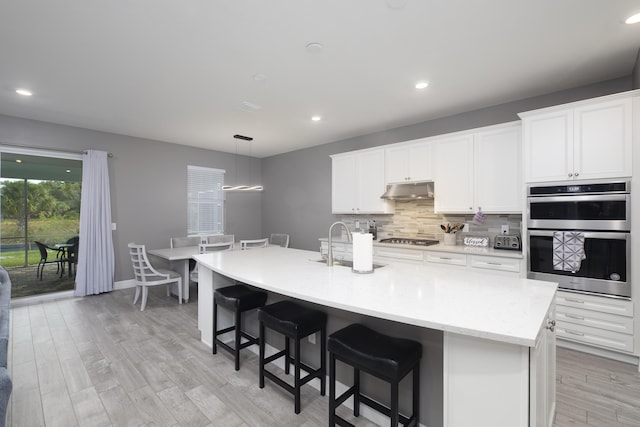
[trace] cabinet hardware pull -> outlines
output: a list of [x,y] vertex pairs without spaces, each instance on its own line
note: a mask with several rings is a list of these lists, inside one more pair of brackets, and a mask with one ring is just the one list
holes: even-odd
[[439,259],[444,260],[450,260],[453,258],[447,257],[439,257]]
[[555,320],[549,320],[548,322],[548,326],[547,324],[546,329],[551,330],[549,331],[554,332],[555,328],[556,322]]
[[583,320],[586,319],[582,316],[574,315],[569,313],[565,313],[565,316],[571,318],[581,320]]
[[569,302],[584,304],[584,301],[572,299],[570,298],[565,298],[566,301]]
[[503,264],[496,262],[487,262],[487,264],[492,265],[500,266]]
[[571,177],[574,175],[571,173],[569,173],[568,176]]
[[567,333],[580,336],[584,336],[584,333],[568,330],[565,330]]
[[577,171],[575,174],[575,177],[578,177],[579,175],[579,174]]

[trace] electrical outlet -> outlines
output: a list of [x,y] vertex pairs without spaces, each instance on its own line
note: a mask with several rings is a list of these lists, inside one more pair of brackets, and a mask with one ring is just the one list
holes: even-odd
[[316,333],[314,333],[308,336],[308,341],[312,344],[316,344]]
[[508,234],[509,232],[509,225],[502,225],[501,228],[501,233],[504,234]]

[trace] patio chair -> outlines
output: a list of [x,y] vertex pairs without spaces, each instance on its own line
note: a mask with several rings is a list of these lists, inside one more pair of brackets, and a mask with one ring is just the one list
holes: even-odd
[[178,288],[178,294],[179,304],[182,304],[182,279],[181,275],[174,271],[154,268],[149,261],[147,255],[145,245],[138,245],[132,242],[128,244],[129,249],[134,271],[136,285],[136,289],[133,304],[135,305],[140,295],[140,291],[142,290],[141,312],[145,309],[148,295],[148,287],[158,285],[166,285],[167,291],[167,296],[170,296],[170,288],[172,284],[176,284]]
[[75,275],[75,271],[77,268],[77,261],[79,242],[79,238],[80,237],[76,236],[68,239],[66,243],[72,245],[66,248],[66,255],[68,259],[69,272],[69,276]]
[[60,273],[60,278],[64,273],[64,264],[69,262],[68,258],[64,256],[64,251],[59,248],[51,247],[41,242],[35,241],[34,243],[36,244],[40,252],[41,257],[37,269],[37,275],[42,281],[43,275],[43,269],[46,264],[57,264],[57,272],[55,273]]

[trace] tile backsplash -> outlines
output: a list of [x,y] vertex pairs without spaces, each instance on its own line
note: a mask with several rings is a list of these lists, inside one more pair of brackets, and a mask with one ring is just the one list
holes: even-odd
[[434,213],[434,199],[422,199],[410,201],[395,201],[395,215],[345,215],[339,219],[346,223],[351,230],[355,229],[356,219],[360,224],[360,228],[365,228],[368,221],[375,220],[378,228],[378,239],[390,237],[406,237],[443,240],[443,232],[440,227],[441,224],[452,223],[469,223],[469,233],[457,233],[459,241],[466,235],[489,236],[492,240],[495,235],[500,234],[502,225],[509,225],[509,234],[521,234],[522,216],[513,214],[493,215],[487,214],[483,223],[474,222],[474,215],[448,214],[444,215]]

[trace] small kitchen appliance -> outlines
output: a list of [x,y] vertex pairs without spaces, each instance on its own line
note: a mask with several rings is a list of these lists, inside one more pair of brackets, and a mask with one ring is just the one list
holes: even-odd
[[514,250],[521,251],[521,243],[520,236],[516,235],[510,235],[504,234],[506,235],[499,235],[495,236],[494,241],[494,249],[499,249]]

